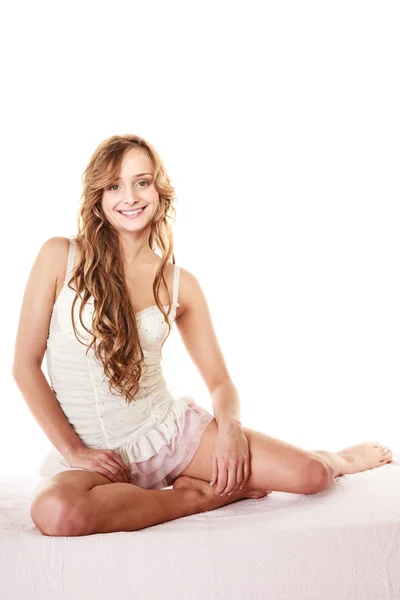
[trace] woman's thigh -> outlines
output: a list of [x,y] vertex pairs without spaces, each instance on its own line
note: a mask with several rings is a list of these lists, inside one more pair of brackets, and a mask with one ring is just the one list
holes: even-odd
[[60,472],[50,477],[41,483],[36,489],[32,499],[30,511],[31,517],[37,528],[43,533],[49,524],[53,524],[59,517],[63,511],[71,512],[82,494],[87,491],[98,485],[112,484],[113,482],[102,474],[93,471],[85,470],[71,470],[73,469]]
[[[297,493],[307,493],[311,492],[320,486],[323,479],[327,479],[327,468],[322,459],[313,453],[253,429],[242,427],[248,442],[250,462],[250,474],[245,486],[256,489]],[[207,427],[202,435],[198,449],[192,460],[179,476],[185,475],[209,481],[211,477],[213,451],[218,428],[215,418]],[[222,484],[227,481],[227,475],[218,477]],[[225,489],[226,485],[222,486],[221,492]]]

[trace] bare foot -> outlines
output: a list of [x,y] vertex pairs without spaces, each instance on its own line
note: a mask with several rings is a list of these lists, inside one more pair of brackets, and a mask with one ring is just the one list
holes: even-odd
[[377,442],[364,442],[357,445],[346,448],[336,453],[337,454],[348,461],[349,465],[349,474],[353,474],[384,465],[392,461],[392,451]]
[[214,494],[215,486],[210,486],[209,482],[199,479],[186,476],[180,476],[174,481],[173,486],[174,489],[185,488],[194,488],[199,490],[205,495],[210,497],[210,502],[212,498],[218,506],[223,506],[239,499],[246,498],[260,499],[271,493],[270,491],[258,490],[244,486],[241,490],[237,490],[230,495],[225,494],[221,496]]

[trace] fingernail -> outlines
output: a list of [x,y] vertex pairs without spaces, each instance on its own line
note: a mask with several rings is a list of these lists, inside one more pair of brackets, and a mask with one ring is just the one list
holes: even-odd
[[215,480],[211,479],[210,484],[210,486],[212,486],[214,481]]

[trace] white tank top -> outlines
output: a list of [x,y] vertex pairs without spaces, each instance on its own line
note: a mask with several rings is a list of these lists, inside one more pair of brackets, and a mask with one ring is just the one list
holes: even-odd
[[[54,393],[70,424],[86,446],[94,448],[121,449],[129,461],[143,461],[153,455],[171,439],[174,421],[182,414],[191,397],[174,398],[169,391],[161,367],[161,345],[168,331],[163,315],[156,305],[136,313],[139,336],[145,362],[139,390],[133,402],[129,405],[122,396],[114,390],[110,393],[102,364],[96,359],[93,348],[85,355],[88,347],[76,340],[71,321],[71,308],[75,293],[67,284],[72,275],[75,249],[74,239],[70,238],[70,244],[67,270],[64,285],[53,307],[46,351],[46,361],[48,373]],[[169,320],[172,326],[176,316],[180,271],[178,266],[174,265],[172,304]],[[78,338],[90,343],[92,336],[83,329],[79,320],[80,300],[78,296],[74,314]],[[91,296],[85,307],[82,317],[83,322],[90,331],[94,300]],[[63,462],[61,453],[51,444],[53,455]],[[43,462],[41,473],[46,474]]]

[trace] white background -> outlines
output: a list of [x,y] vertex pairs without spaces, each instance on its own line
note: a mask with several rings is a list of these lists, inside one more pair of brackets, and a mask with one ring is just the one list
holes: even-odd
[[[146,138],[159,152],[179,197],[174,231],[176,263],[196,274],[208,300],[215,329],[242,404],[242,424],[308,449],[323,448],[334,451],[362,441],[378,441],[399,452],[400,337],[399,230],[399,62],[400,50],[398,2],[332,1],[328,2],[128,2],[68,4],[38,3],[9,4],[3,11],[2,46],[1,176],[2,338],[0,425],[0,473],[5,474],[35,474],[50,443],[31,414],[11,374],[20,307],[28,275],[41,244],[50,237],[75,235],[82,173],[96,145],[113,134],[134,133]],[[211,412],[211,399],[175,328],[164,349],[164,371],[172,393],[191,396]]]

